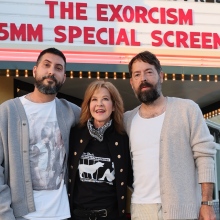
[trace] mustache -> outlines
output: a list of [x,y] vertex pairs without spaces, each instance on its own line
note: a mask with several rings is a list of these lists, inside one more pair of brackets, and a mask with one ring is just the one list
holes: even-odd
[[148,87],[152,88],[154,86],[146,81],[145,81],[141,83],[139,87],[140,91],[143,87]]
[[46,76],[42,77],[42,80],[47,79],[51,79],[55,81],[57,84],[57,81],[54,75],[48,75],[50,76]]

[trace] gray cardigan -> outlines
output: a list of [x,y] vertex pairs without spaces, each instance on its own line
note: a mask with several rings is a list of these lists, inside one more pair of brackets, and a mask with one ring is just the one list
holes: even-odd
[[[9,100],[0,105],[0,220],[13,220],[18,217],[22,216],[35,211],[35,207],[34,202],[29,160],[29,133],[28,122],[24,108],[19,98],[14,98],[16,99]],[[64,143],[67,157],[68,156],[69,146],[69,135],[71,127],[78,123],[80,112],[80,108],[77,106],[63,99],[56,99],[56,105],[57,119]]]
[[[216,145],[213,141],[213,136],[211,136],[200,109],[197,104],[190,100],[186,100],[178,98],[174,98],[168,97],[166,111],[161,133],[160,138],[159,172],[161,197],[163,209],[163,219],[197,219],[198,217],[201,199],[201,187],[199,183],[211,182],[215,182],[214,165],[214,156],[216,152]],[[141,106],[138,107],[124,114],[124,123],[127,134],[130,135],[131,121]],[[152,169],[151,167],[145,168],[148,169]]]

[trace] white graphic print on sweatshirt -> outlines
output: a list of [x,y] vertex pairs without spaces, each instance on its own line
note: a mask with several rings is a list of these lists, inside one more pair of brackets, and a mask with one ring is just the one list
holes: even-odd
[[102,183],[104,182],[108,184],[113,185],[113,181],[115,178],[114,163],[110,161],[112,160],[109,158],[95,157],[94,154],[86,153],[84,152],[81,157],[79,161],[79,167],[78,165],[79,173],[79,177],[82,182],[89,182]]

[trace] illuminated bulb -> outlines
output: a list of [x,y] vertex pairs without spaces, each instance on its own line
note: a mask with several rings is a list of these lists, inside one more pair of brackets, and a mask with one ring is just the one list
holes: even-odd
[[114,72],[114,80],[116,80],[117,79],[116,72]]
[[10,77],[9,70],[8,68],[6,71],[6,77]]
[[73,76],[73,71],[70,71],[70,77],[72,80]]
[[79,78],[82,79],[82,71],[80,71],[79,74]]
[[215,80],[213,81],[218,82],[218,77],[219,76],[215,75]]
[[199,80],[201,83],[202,79],[202,76],[200,74],[199,76]]
[[97,79],[100,79],[100,74],[101,73],[97,72]]
[[191,81],[193,81],[193,74],[191,74]]
[[123,80],[125,80],[126,79],[125,72],[123,72]]
[[182,74],[182,76],[181,80],[184,81],[184,74]]
[[216,112],[212,111],[212,117],[216,114],[214,113]]
[[207,82],[209,82],[210,81],[209,76],[208,74],[207,76]]
[[167,80],[167,73],[165,73],[164,80]]
[[16,71],[16,75],[14,76],[19,77],[19,72],[17,68]]
[[175,74],[172,74],[173,77],[172,80],[175,81]]
[[89,70],[88,75],[89,80],[91,77],[91,72]]
[[108,79],[108,72],[105,72],[105,79]]
[[28,70],[25,70],[25,77],[28,77]]

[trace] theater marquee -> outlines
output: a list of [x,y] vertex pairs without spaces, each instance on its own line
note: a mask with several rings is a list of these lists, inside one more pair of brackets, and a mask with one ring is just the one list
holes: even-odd
[[37,50],[48,47],[53,46],[67,52],[91,55],[98,54],[125,55],[124,63],[126,63],[126,57],[146,49],[150,50],[164,58],[164,63],[170,59],[177,58],[192,58],[199,59],[204,57],[212,59],[217,61],[209,65],[213,67],[219,65],[220,53],[220,4],[201,4],[188,2],[168,1],[136,1],[128,0],[120,2],[116,0],[99,1],[97,0],[88,1],[82,0],[71,1],[23,0],[21,1],[15,0],[1,2],[0,13],[0,50],[4,51]]

